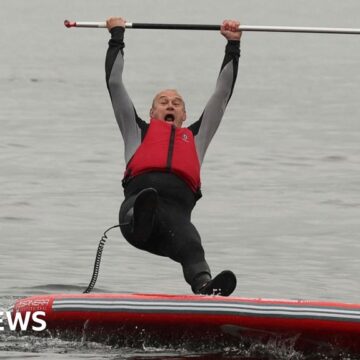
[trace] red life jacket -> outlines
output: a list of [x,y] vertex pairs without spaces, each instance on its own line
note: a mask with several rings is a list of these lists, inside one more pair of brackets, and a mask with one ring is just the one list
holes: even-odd
[[200,164],[195,145],[193,133],[188,128],[177,128],[173,125],[161,120],[151,119],[149,127],[143,140],[128,163],[126,169],[124,179],[125,180],[147,172],[157,171],[164,172],[170,172],[175,174],[184,180],[195,193],[199,191],[201,186],[200,175]]

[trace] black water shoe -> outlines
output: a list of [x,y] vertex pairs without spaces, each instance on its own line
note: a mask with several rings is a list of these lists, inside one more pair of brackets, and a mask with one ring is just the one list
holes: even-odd
[[199,288],[195,292],[196,294],[209,295],[213,295],[228,296],[235,290],[237,282],[235,274],[229,270],[225,270]]

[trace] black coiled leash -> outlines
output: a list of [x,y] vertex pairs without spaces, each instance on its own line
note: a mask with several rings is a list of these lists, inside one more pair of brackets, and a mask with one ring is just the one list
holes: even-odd
[[90,293],[93,289],[97,280],[99,272],[102,254],[105,243],[107,239],[106,235],[108,231],[112,230],[113,228],[120,227],[120,225],[114,225],[106,230],[103,235],[99,243],[95,260],[93,272],[91,280],[87,288],[86,289],[83,293]]

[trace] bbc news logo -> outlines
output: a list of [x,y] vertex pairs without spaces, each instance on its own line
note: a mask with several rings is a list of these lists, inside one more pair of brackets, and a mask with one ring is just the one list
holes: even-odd
[[25,331],[29,330],[38,331],[42,331],[46,329],[46,321],[42,318],[45,317],[45,312],[43,311],[30,312],[30,311],[23,313],[18,312],[14,313],[11,311],[0,311],[0,331],[10,330],[11,331],[19,331],[17,330]]

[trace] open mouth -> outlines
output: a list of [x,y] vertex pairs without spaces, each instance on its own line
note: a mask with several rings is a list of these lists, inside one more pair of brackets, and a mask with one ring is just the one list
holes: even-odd
[[174,115],[172,114],[166,114],[164,118],[165,121],[169,122],[173,122],[175,119]]

